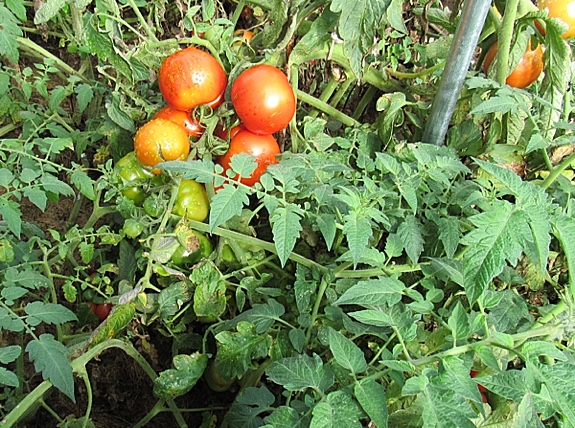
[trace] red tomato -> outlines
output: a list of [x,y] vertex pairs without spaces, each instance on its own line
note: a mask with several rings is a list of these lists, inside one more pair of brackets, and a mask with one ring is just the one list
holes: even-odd
[[[516,67],[506,79],[506,83],[510,86],[518,88],[525,88],[535,82],[538,78],[543,70],[543,51],[540,43],[535,50],[531,50],[531,44],[529,43],[525,54]],[[496,41],[488,50],[483,63],[483,70],[485,74],[487,74],[489,67],[497,54],[498,46]]]
[[[479,384],[478,383],[478,388],[481,394],[484,396],[484,392],[488,391],[487,390],[483,385]],[[479,372],[475,370],[470,370],[470,377],[473,378],[479,374]],[[486,402],[485,400],[484,402]]]
[[154,116],[154,118],[161,118],[169,120],[183,127],[186,131],[191,137],[198,138],[202,135],[204,128],[199,125],[198,123],[193,120],[189,112],[178,110],[168,105],[158,111]]
[[225,71],[217,59],[208,53],[191,46],[166,57],[159,70],[158,78],[160,90],[168,104],[179,110],[190,111],[198,105],[210,103],[218,99],[224,93],[227,83],[227,79]]
[[220,124],[219,122],[214,131],[214,135],[226,141],[228,141],[235,136],[238,132],[242,130],[246,130],[245,126],[244,125],[240,123],[241,124],[235,126],[230,129],[225,129],[221,123]]
[[217,162],[227,171],[230,167],[230,163],[233,156],[240,153],[246,153],[254,156],[258,165],[250,177],[243,178],[239,181],[245,185],[252,186],[258,182],[260,177],[267,169],[268,165],[277,163],[276,155],[280,154],[280,149],[276,140],[270,135],[259,135],[247,130],[240,130],[231,140],[229,149],[223,156],[219,158]]
[[246,128],[255,134],[272,134],[285,128],[294,116],[296,109],[296,99],[291,86],[285,74],[277,68],[270,65],[262,64],[251,67],[242,72],[234,82],[231,89],[231,99],[235,111]]
[[104,321],[108,316],[112,309],[113,304],[109,303],[97,304],[93,303],[89,303],[90,309],[98,318],[100,321]]

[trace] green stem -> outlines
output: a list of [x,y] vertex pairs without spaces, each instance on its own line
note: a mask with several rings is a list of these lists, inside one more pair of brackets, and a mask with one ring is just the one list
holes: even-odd
[[[489,338],[465,345],[449,349],[431,356],[419,358],[410,361],[413,365],[419,366],[428,364],[446,358],[444,357],[461,355],[480,347],[491,346],[502,347],[502,344],[497,340],[491,337]],[[536,337],[547,336],[556,331],[556,326],[545,326],[523,332],[510,335],[514,342],[515,343],[521,343],[528,339]]]
[[33,54],[38,58],[43,59],[49,59],[55,63],[53,64],[63,72],[71,75],[79,77],[84,83],[89,83],[89,80],[85,78],[85,77],[59,58],[55,56],[51,53],[38,45],[28,38],[18,37],[15,39],[21,48]]
[[10,123],[0,128],[0,137],[2,137],[5,135],[18,128],[18,126],[17,125],[13,123]]
[[552,170],[547,178],[541,183],[541,187],[547,189],[558,177],[565,170],[571,165],[571,163],[575,162],[575,152],[566,158],[556,167]]
[[323,297],[330,283],[327,279],[327,275],[324,275],[321,280],[318,292],[316,296],[314,306],[311,315],[310,324],[306,332],[305,343],[307,346],[311,338],[311,334],[314,327],[315,322],[317,318]]
[[338,109],[338,105],[348,91],[352,84],[353,84],[357,81],[356,80],[351,78],[347,78],[341,85],[338,90],[330,101],[330,105],[335,108]]
[[138,19],[140,24],[144,29],[150,40],[154,42],[158,42],[158,40],[154,32],[148,24],[146,20],[140,11],[134,0],[127,0],[128,5],[132,8]]
[[445,65],[445,61],[441,61],[433,66],[417,72],[402,72],[396,71],[390,68],[385,69],[388,74],[399,79],[413,79],[417,78],[424,77],[433,73],[436,71],[443,69]]
[[302,101],[321,111],[336,120],[347,126],[356,127],[361,126],[361,123],[357,121],[351,117],[346,115],[330,105],[298,89],[296,93],[297,98]]
[[39,405],[41,401],[51,388],[53,384],[48,380],[44,380],[41,384],[36,387],[21,400],[0,423],[3,428],[11,428],[17,424],[22,418],[30,413],[35,407]]
[[496,71],[496,81],[502,85],[504,85],[509,74],[509,69],[508,67],[510,50],[514,26],[515,21],[519,4],[519,0],[508,0],[505,7],[505,11],[498,34],[497,70]]
[[555,319],[563,312],[568,308],[564,300],[560,300],[556,306],[549,312],[544,316],[538,320],[531,326],[530,330],[533,330],[543,326],[551,321]]
[[370,85],[367,89],[358,103],[352,116],[354,120],[359,120],[362,116],[365,110],[369,104],[375,96],[378,91],[376,87]]
[[[329,99],[339,84],[333,75],[322,91],[322,92],[318,98],[321,101],[327,103]],[[319,109],[313,109],[308,115],[312,117],[316,117],[319,113]],[[296,89],[298,88],[293,88]]]

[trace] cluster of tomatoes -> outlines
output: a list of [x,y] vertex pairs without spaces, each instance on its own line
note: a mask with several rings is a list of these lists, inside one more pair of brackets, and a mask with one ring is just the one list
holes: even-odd
[[[532,49],[531,43],[528,43],[525,53],[515,68],[506,79],[506,83],[510,86],[518,88],[526,88],[537,80],[543,71],[544,65],[543,58],[544,52],[540,43],[536,48]],[[567,30],[561,35],[565,39],[570,39],[575,37],[575,17],[572,12],[575,8],[575,0],[539,0],[537,5],[539,9],[547,11],[550,18],[557,18],[567,25]],[[482,69],[486,75],[497,53],[498,46],[496,41],[488,50],[485,56]],[[541,34],[545,36],[545,29],[535,20],[535,25]]]
[[[154,211],[147,194],[137,182],[143,179],[153,183],[162,172],[155,166],[164,161],[188,159],[191,149],[191,143],[199,138],[205,130],[201,120],[196,120],[196,108],[215,110],[224,102],[228,81],[225,70],[216,58],[201,49],[191,46],[167,57],[161,65],[158,75],[159,88],[167,104],[150,120],[138,129],[134,138],[134,150],[117,163],[118,171],[125,185],[122,193],[137,204],[143,204],[147,211]],[[273,134],[285,128],[295,115],[296,99],[287,77],[280,69],[268,64],[259,64],[247,68],[239,74],[231,86],[230,96],[233,109],[238,118],[238,124],[227,131],[219,126],[213,133],[229,143],[229,150],[216,161],[227,171],[233,156],[240,153],[253,155],[258,166],[250,177],[242,177],[239,181],[246,185],[254,185],[270,164],[277,162],[276,155],[280,154],[280,148]],[[177,215],[203,222],[208,215],[209,199],[204,187],[192,180],[182,180],[173,211]]]

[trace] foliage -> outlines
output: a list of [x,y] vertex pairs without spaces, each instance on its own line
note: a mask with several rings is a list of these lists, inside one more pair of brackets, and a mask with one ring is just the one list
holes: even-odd
[[[0,1],[0,371],[2,426],[15,426],[42,405],[60,426],[91,426],[95,420],[89,364],[109,348],[120,348],[150,376],[155,406],[132,410],[137,427],[168,411],[178,426],[272,427],[376,427],[575,426],[574,361],[575,258],[573,117],[571,42],[562,38],[563,26],[526,1],[513,11],[509,3],[493,9],[483,29],[480,48],[485,51],[497,37],[501,43],[489,77],[479,72],[481,57],[467,76],[444,146],[420,143],[459,15],[439,2],[359,1],[278,1],[126,2],[46,1],[35,12],[25,1]],[[170,54],[189,45],[197,45],[220,61],[229,79],[227,101],[215,109],[200,106],[191,113],[205,129],[192,143],[189,159],[160,163],[161,175],[127,181],[114,166],[133,149],[134,133],[164,105],[156,79],[161,62]],[[276,134],[283,151],[253,187],[240,182],[257,168],[253,155],[234,155],[226,173],[217,161],[230,145],[218,130],[238,125],[228,94],[234,80],[246,67],[265,62],[286,71],[299,106],[287,130]],[[513,69],[529,41],[545,45],[545,76],[525,90],[504,85],[505,71]],[[209,215],[204,223],[173,214],[179,186],[185,178],[203,184],[209,196]],[[53,386],[70,399],[89,404],[69,418],[52,409],[46,393]],[[190,395],[209,397],[228,390],[226,407],[205,401],[201,409],[187,408],[178,400]],[[210,250],[192,263],[175,263],[177,250],[197,251],[204,233]],[[111,314],[99,324],[87,304],[114,304]],[[249,43],[233,32],[247,26],[256,33]],[[127,189],[134,189],[145,201],[129,199]],[[202,423],[193,415],[203,411]]]

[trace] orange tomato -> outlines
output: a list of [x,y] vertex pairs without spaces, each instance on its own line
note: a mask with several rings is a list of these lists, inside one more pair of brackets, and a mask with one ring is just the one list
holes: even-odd
[[[184,128],[167,119],[159,118],[154,118],[142,126],[137,132],[134,138],[134,151],[139,161],[144,165],[149,167],[153,167],[161,162],[171,160],[184,160],[188,156],[190,149],[190,143],[188,135]],[[151,171],[159,175],[162,171],[156,168]]]
[[198,123],[193,120],[189,112],[178,110],[168,105],[158,111],[154,116],[154,118],[162,118],[167,119],[183,127],[186,131],[191,137],[198,138],[202,135],[204,128],[199,125]]
[[557,18],[563,22],[569,27],[566,32],[561,35],[565,39],[569,39],[575,37],[575,0],[540,0],[538,3],[538,8],[542,10],[546,9],[550,18]]
[[[531,50],[531,44],[529,43],[525,54],[515,68],[509,75],[506,80],[506,83],[510,86],[518,88],[525,88],[535,82],[543,71],[543,50],[540,43],[535,50]],[[497,41],[488,50],[484,60],[482,69],[486,75],[489,68],[497,53],[498,47]]]

